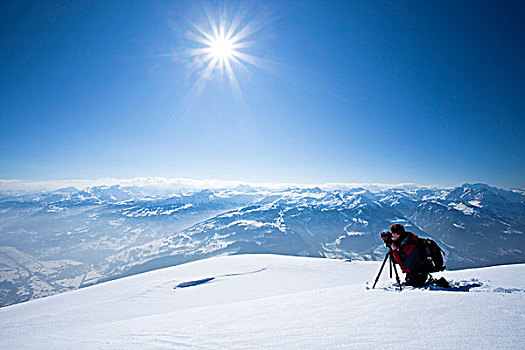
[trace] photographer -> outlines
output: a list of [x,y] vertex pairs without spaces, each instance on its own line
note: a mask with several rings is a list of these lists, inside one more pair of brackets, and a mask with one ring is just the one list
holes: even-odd
[[404,285],[409,286],[420,287],[425,286],[428,278],[428,272],[425,266],[425,262],[417,246],[418,236],[410,232],[406,232],[403,225],[399,224],[393,224],[390,228],[390,232],[380,233],[386,245],[392,249],[394,261],[400,265],[401,269],[406,275],[406,277]]

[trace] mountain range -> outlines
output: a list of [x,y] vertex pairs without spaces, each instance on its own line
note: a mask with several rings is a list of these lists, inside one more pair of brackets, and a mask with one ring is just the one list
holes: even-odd
[[382,260],[387,250],[377,233],[388,229],[392,223],[402,223],[409,230],[420,236],[433,238],[444,250],[448,269],[455,269],[525,262],[525,195],[523,191],[501,189],[482,184],[465,184],[452,189],[426,188],[403,188],[330,190],[317,187],[276,190],[245,185],[232,188],[157,194],[140,187],[106,186],[89,187],[81,190],[72,187],[36,194],[16,195],[5,193],[0,196],[0,305],[4,306],[151,270],[220,255],[267,253],[352,260]]

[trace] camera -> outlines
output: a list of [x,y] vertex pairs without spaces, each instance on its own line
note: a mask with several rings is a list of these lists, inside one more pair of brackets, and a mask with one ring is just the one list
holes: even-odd
[[387,247],[390,247],[393,242],[393,237],[391,232],[381,232],[380,234],[382,239]]

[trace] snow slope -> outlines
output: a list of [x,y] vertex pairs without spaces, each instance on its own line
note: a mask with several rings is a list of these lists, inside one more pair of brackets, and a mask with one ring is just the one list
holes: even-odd
[[437,348],[444,349],[525,349],[525,264],[446,272],[445,276],[463,287],[482,285],[467,292],[408,289],[395,291],[385,271],[377,289],[369,289],[379,269],[379,262],[346,262],[338,260],[271,255],[239,255],[212,258],[154,271],[0,309],[0,348],[5,349],[134,349],[240,349],[375,349],[389,346],[405,349]]

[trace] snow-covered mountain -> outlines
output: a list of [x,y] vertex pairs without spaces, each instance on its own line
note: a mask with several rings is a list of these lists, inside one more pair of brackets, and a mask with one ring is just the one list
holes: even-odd
[[447,251],[446,262],[449,268],[474,267],[508,263],[525,262],[525,194],[519,191],[508,191],[481,184],[466,184],[454,189],[433,189],[429,188],[324,190],[319,188],[292,188],[285,190],[256,189],[246,186],[229,189],[158,195],[137,187],[101,186],[79,190],[71,188],[30,196],[10,196],[0,200],[0,305],[6,305],[97,283],[106,280],[219,255],[250,253],[267,253],[360,260],[381,260],[386,253],[378,234],[395,222],[401,223],[416,234],[433,238]]
[[132,274],[214,255],[250,253],[274,253],[291,255],[348,258],[373,260],[384,254],[377,233],[389,227],[392,222],[401,222],[420,234],[418,229],[391,207],[381,205],[372,194],[361,189],[345,193],[335,192],[326,192],[316,188],[307,190],[296,189],[267,195],[247,206],[214,217],[173,235],[124,250],[106,260],[110,267],[105,274],[112,276],[122,273]]
[[525,268],[524,264],[455,271],[443,273],[455,288],[451,291],[406,288],[399,292],[385,272],[375,289],[369,288],[380,266],[379,262],[346,262],[339,260],[253,254],[212,258],[142,274],[0,309],[0,348],[5,349],[175,349],[380,349],[394,346],[404,349],[438,348],[443,349],[525,349]]
[[62,191],[31,196],[11,197],[0,202],[0,306],[52,294],[94,283],[105,277],[96,268],[105,258],[122,250],[170,235],[216,215],[249,203],[253,200],[254,196],[250,194],[245,195],[233,192],[228,196],[214,194],[208,190],[190,194],[152,197],[142,196],[132,199],[118,195],[127,192],[113,187],[87,188],[73,193]]

